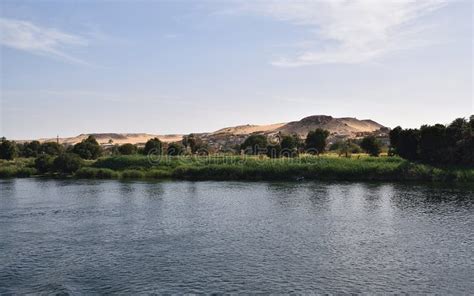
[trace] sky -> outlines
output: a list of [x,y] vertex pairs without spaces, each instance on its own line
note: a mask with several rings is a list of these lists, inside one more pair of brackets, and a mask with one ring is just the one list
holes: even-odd
[[86,1],[44,1],[0,0],[0,113],[1,117],[0,136],[16,139],[74,136],[83,133],[118,132],[141,132],[164,134],[213,131],[224,127],[245,124],[263,124],[292,121],[316,114],[374,120],[386,126],[418,127],[422,124],[447,123],[458,117],[467,117],[474,113],[473,90],[473,7],[472,1],[271,1]]

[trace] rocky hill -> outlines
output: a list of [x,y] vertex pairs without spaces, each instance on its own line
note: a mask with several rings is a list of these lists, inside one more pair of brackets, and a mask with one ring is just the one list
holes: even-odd
[[373,132],[385,127],[373,120],[359,120],[355,118],[346,117],[344,118],[334,118],[330,116],[320,115],[312,116],[304,118],[299,121],[289,122],[277,130],[280,132],[290,134],[297,134],[304,138],[308,132],[308,131],[320,128],[327,130],[333,135],[338,135],[342,136],[353,137],[360,133]]
[[201,138],[208,142],[212,146],[216,148],[230,148],[243,142],[248,135],[253,134],[263,134],[269,136],[280,134],[298,134],[303,140],[309,131],[321,128],[330,131],[330,141],[334,141],[338,139],[352,138],[356,138],[371,134],[381,137],[386,137],[389,129],[378,123],[372,120],[361,120],[349,117],[337,118],[325,115],[313,115],[300,120],[286,123],[281,123],[266,125],[246,125],[224,128],[212,133],[208,133],[200,134]]
[[[363,120],[349,117],[337,118],[325,115],[313,115],[300,120],[286,123],[280,123],[265,125],[242,125],[220,129],[214,132],[195,134],[200,137],[212,147],[219,149],[232,147],[241,143],[251,134],[263,134],[271,136],[279,133],[288,134],[298,134],[301,138],[305,138],[308,132],[317,128],[327,129],[331,134],[330,139],[343,138],[356,138],[368,134],[375,134],[379,136],[386,136],[388,129],[382,125],[372,120],[367,119]],[[183,135],[178,134],[170,135],[161,135],[141,133],[97,133],[95,134],[82,134],[76,137],[62,138],[58,139],[60,143],[72,145],[81,141],[90,135],[94,136],[100,144],[106,145],[130,143],[135,144],[143,144],[149,139],[157,137],[164,142],[174,142],[181,141]],[[43,142],[50,141],[57,141],[56,137],[47,139],[39,139]]]

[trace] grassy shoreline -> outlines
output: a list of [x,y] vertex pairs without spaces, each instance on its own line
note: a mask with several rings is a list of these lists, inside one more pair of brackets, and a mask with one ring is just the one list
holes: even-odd
[[314,156],[303,156],[295,158],[285,158],[271,159],[264,157],[232,156],[221,156],[199,157],[193,156],[167,157],[151,160],[147,156],[137,155],[119,156],[104,157],[94,161],[89,161],[81,168],[73,174],[63,175],[53,173],[39,174],[34,167],[34,159],[20,159],[0,162],[0,178],[19,177],[39,177],[98,179],[168,179],[191,180],[223,180],[268,181],[276,180],[280,181],[311,180],[371,181],[426,181],[441,182],[474,183],[474,168],[439,168],[427,165],[415,163],[396,157],[374,157],[358,156],[350,158],[338,157],[334,155]]

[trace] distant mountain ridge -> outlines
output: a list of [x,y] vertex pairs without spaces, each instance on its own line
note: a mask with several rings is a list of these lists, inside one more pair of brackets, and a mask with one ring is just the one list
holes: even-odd
[[[240,144],[249,134],[258,134],[273,135],[278,133],[287,134],[298,134],[301,138],[305,138],[308,132],[317,128],[328,130],[333,138],[355,138],[364,134],[377,133],[384,133],[388,132],[388,128],[370,119],[359,120],[359,119],[350,117],[336,118],[326,115],[312,115],[304,118],[298,121],[265,125],[243,125],[223,128],[213,132],[207,133],[195,133],[212,146],[219,147]],[[92,134],[82,134],[75,137],[39,139],[40,142],[54,141],[58,140],[62,144],[72,145],[77,143],[92,135],[96,138],[99,143],[104,145],[111,144],[122,144],[126,143],[141,144],[152,138],[156,137],[165,142],[173,142],[182,141],[183,134],[162,135],[142,133],[94,133]]]

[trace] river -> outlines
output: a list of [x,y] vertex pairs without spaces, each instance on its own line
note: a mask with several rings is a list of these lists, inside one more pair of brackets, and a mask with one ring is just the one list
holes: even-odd
[[472,188],[422,184],[319,182],[281,183],[253,182],[187,182],[183,181],[137,182],[73,180],[12,179],[0,181],[0,293],[66,293],[70,294],[113,293],[310,293],[415,293],[466,294],[474,292],[474,192]]

